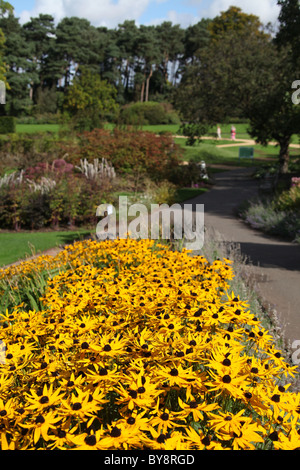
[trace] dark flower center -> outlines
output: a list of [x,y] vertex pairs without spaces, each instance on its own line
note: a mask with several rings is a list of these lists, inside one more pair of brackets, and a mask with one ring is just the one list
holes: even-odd
[[225,366],[230,366],[231,365],[231,361],[227,358],[223,360],[222,364]]
[[191,403],[190,401],[190,408],[195,409],[198,407],[198,403],[196,401],[192,401]]
[[43,416],[39,415],[39,417],[38,415],[35,421],[36,424],[41,424],[45,423],[45,420]]
[[129,425],[133,425],[135,422],[136,421],[135,418],[131,417],[130,416],[127,420],[127,422]]
[[128,392],[131,398],[135,399],[136,397],[137,399],[137,391],[133,390],[129,390],[129,392]]
[[121,435],[121,430],[119,428],[115,427],[113,427],[110,434],[112,438],[113,437],[120,437]]
[[47,396],[43,396],[39,401],[41,404],[45,404],[49,403],[49,398]]
[[86,436],[85,440],[84,438],[85,443],[89,446],[94,446],[96,443],[96,437],[93,435],[89,435],[91,436]]
[[272,432],[269,436],[269,438],[273,441],[278,441],[278,435],[277,431]]
[[75,411],[77,411],[81,409],[82,407],[81,403],[77,402],[73,404],[72,409]]
[[229,384],[231,381],[231,377],[228,375],[224,375],[222,379],[223,383]]
[[201,441],[204,446],[208,446],[210,444],[210,440],[208,436],[205,436]]
[[274,394],[271,398],[272,401],[276,403],[279,403],[280,401],[280,395],[276,394]]
[[157,439],[157,442],[160,443],[164,443],[166,439],[166,435],[164,434],[160,434]]

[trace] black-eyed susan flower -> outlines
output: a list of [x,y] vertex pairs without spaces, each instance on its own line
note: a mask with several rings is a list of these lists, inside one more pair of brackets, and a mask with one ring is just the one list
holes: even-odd
[[33,444],[37,444],[41,436],[46,442],[51,438],[48,434],[48,430],[55,429],[56,424],[60,419],[52,410],[47,413],[35,414],[30,423],[24,423],[19,425],[23,428],[27,429],[33,432]]
[[197,375],[193,370],[192,366],[185,368],[180,364],[176,365],[174,362],[167,366],[163,366],[157,365],[156,376],[158,381],[158,379],[167,383],[170,388],[176,386],[181,387],[185,387],[189,386],[190,382],[188,381],[193,381],[196,379]]
[[231,412],[225,412],[219,411],[218,414],[211,414],[209,424],[210,429],[214,430],[215,433],[220,433],[227,436],[233,433],[238,434],[241,428],[243,423],[247,422],[251,422],[251,418],[244,415],[245,411],[243,409],[235,414]]
[[157,432],[160,433],[167,434],[169,430],[177,426],[179,426],[178,421],[178,414],[166,407],[159,407],[160,402],[158,398],[157,403],[155,411],[151,412],[149,422],[150,426],[156,428]]
[[70,440],[73,445],[75,446],[76,450],[106,450],[107,448],[102,444],[103,430],[99,430],[95,432],[90,434],[86,433],[82,433],[76,436],[70,436]]
[[234,398],[241,398],[242,394],[241,387],[245,379],[245,375],[239,375],[239,371],[232,371],[229,373],[227,372],[218,374],[210,370],[209,375],[211,376],[211,380],[206,383],[210,391],[218,391],[217,395],[225,394],[229,394]]
[[92,398],[89,392],[79,391],[76,395],[74,394],[70,395],[66,398],[61,400],[61,404],[58,411],[60,416],[67,417],[72,417],[76,419],[85,420],[90,417],[94,417],[96,413],[101,407],[100,403]]
[[[101,242],[95,241],[79,242],[69,246],[55,257],[42,257],[0,272],[0,295],[9,287],[9,309],[2,313],[0,338],[5,344],[5,361],[0,364],[0,389],[1,449],[160,449],[164,450],[215,449],[293,448],[297,445],[300,410],[299,394],[291,391],[287,384],[281,385],[279,379],[295,375],[296,369],[288,364],[274,344],[272,337],[251,312],[246,301],[230,291],[229,281],[235,275],[228,259],[210,263],[202,256],[192,256],[187,252],[170,251],[168,246],[149,240],[138,241],[127,239]],[[29,286],[35,275],[43,280],[44,291],[36,303],[42,307],[35,310],[22,296],[20,287]]]
[[191,415],[195,423],[204,419],[203,412],[208,413],[219,408],[219,405],[216,403],[207,403],[204,401],[200,402],[191,397],[189,397],[193,399],[186,403],[178,397],[178,403],[183,412],[178,413],[181,418],[186,418]]
[[35,410],[38,412],[44,411],[43,410],[51,407],[56,404],[60,402],[65,394],[62,391],[60,387],[53,391],[53,384],[50,385],[48,389],[47,384],[43,384],[45,385],[37,390],[31,389],[30,393],[26,393],[26,399],[29,404],[25,407],[29,410]]
[[190,445],[190,447],[199,450],[210,449],[214,448],[213,447],[210,436],[209,435],[205,435],[201,429],[199,429],[196,431],[193,427],[189,426],[186,430],[186,434],[185,439]]
[[233,432],[232,437],[233,437],[233,441],[232,445],[234,450],[255,450],[255,443],[264,443],[264,435],[266,434],[266,430],[260,425],[256,423],[245,422],[242,426],[238,433]]
[[175,450],[173,449],[182,450],[186,450],[188,447],[183,436],[180,432],[174,431],[174,430],[167,433],[159,432],[152,428],[151,433],[151,439],[146,439],[147,446],[148,448],[158,450]]
[[298,431],[294,428],[292,428],[288,434],[283,433],[285,432],[276,431],[276,430],[270,433],[269,433],[268,437],[272,442],[274,449],[279,450],[299,450],[300,446],[300,438],[299,431]]

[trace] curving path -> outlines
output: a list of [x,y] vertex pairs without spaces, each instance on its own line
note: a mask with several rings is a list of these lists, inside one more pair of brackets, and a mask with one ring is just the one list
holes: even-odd
[[197,203],[204,204],[205,227],[210,227],[220,235],[222,240],[239,244],[241,248],[241,252],[249,258],[253,265],[258,292],[264,301],[276,310],[285,337],[292,344],[294,340],[300,340],[300,246],[268,236],[249,227],[235,216],[235,210],[241,202],[254,196],[258,191],[258,183],[250,177],[252,169],[241,168],[215,174],[216,184],[212,190],[189,201],[195,208]]

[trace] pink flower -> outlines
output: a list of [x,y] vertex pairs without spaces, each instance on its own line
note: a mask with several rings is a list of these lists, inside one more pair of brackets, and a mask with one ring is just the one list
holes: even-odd
[[291,181],[292,183],[292,187],[295,186],[300,186],[300,177],[293,177]]

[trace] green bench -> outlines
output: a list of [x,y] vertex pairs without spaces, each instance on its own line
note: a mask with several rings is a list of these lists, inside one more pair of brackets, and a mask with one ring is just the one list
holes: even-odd
[[254,148],[252,147],[240,147],[239,150],[239,159],[242,158],[254,158]]

